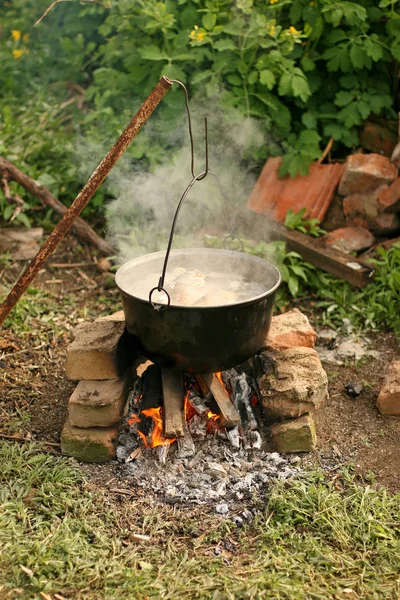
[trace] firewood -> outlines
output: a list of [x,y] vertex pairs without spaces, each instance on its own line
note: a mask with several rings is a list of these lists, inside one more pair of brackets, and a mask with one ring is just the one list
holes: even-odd
[[184,394],[182,373],[170,369],[162,368],[162,379],[164,410],[164,437],[168,439],[175,438],[183,438],[185,434],[184,427],[183,400]]
[[217,404],[221,414],[221,426],[231,428],[238,426],[241,422],[240,415],[232,403],[227,392],[215,374],[199,374],[195,376],[200,387],[201,391],[206,390],[211,392]]

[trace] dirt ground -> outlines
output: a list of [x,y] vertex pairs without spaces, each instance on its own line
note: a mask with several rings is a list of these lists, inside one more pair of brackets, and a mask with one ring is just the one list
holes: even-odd
[[[64,367],[67,343],[72,339],[72,330],[80,322],[113,312],[121,308],[111,274],[102,272],[97,268],[90,250],[79,245],[70,235],[33,283],[36,291],[26,296],[12,315],[12,323],[2,334],[0,340],[0,409],[1,417],[0,438],[34,439],[48,442],[49,451],[58,453],[60,435],[67,413],[67,402],[75,384],[66,378]],[[391,491],[400,491],[400,420],[383,417],[376,411],[375,404],[387,364],[392,360],[399,358],[398,341],[392,333],[380,332],[369,336],[371,340],[371,348],[380,352],[380,359],[369,357],[360,361],[349,360],[343,365],[324,364],[329,377],[330,399],[315,415],[318,440],[318,449],[306,456],[306,461],[315,463],[330,471],[339,465],[353,463],[359,473],[374,481],[373,471],[377,485],[385,486]],[[116,466],[111,464],[105,467],[92,466],[84,469],[96,485],[111,479]],[[21,271],[22,262],[0,268],[0,279],[4,294]],[[351,383],[361,383],[363,390],[357,398],[349,397],[344,385]],[[317,316],[310,314],[307,307],[303,307],[318,330]]]

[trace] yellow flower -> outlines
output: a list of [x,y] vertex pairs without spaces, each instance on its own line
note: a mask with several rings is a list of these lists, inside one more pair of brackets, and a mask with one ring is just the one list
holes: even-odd
[[205,32],[199,32],[198,34],[197,32],[196,39],[197,41],[201,41],[203,40],[205,36]]
[[13,49],[12,52],[14,59],[16,60],[20,59],[23,53],[23,50],[21,49]]
[[302,34],[301,33],[301,31],[299,31],[293,26],[292,25],[289,29],[289,32],[294,35]]
[[27,33],[23,35],[22,39],[25,43],[26,42],[29,40],[29,34]]
[[20,40],[21,36],[21,31],[19,30],[12,30],[11,33],[12,37],[15,42],[18,42]]
[[275,33],[275,25],[267,25],[268,29],[268,34],[273,37],[274,37]]
[[275,4],[280,0],[269,0],[270,2],[270,4]]

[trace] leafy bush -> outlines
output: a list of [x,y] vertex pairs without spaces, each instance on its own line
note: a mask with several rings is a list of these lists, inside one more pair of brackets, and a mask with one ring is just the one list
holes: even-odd
[[[2,68],[2,98],[0,105],[4,123],[11,118],[15,142],[1,130],[2,150],[22,166],[47,173],[70,194],[79,187],[82,176],[71,160],[76,136],[83,134],[90,141],[112,140],[131,115],[133,107],[148,94],[162,74],[184,80],[192,94],[206,97],[211,107],[217,94],[222,107],[234,107],[244,115],[256,118],[268,141],[263,150],[253,156],[260,165],[267,155],[284,154],[282,173],[305,173],[310,162],[318,157],[331,136],[335,141],[333,151],[340,154],[358,145],[358,126],[372,114],[395,118],[400,52],[400,21],[399,0],[359,0],[354,2],[338,0],[186,0],[159,2],[155,0],[128,0],[93,2],[64,2],[54,5],[37,27],[32,26],[49,6],[48,0],[14,0],[4,11],[0,49]],[[143,132],[128,152],[146,168],[161,162],[171,147],[170,133],[183,116],[181,92],[171,89],[152,120],[156,134],[150,137]],[[38,123],[45,139],[36,141],[34,155],[30,153],[31,139],[26,137],[23,148],[18,141],[24,135],[27,112],[33,128]],[[55,117],[52,112],[54,106],[63,106],[62,113]]]

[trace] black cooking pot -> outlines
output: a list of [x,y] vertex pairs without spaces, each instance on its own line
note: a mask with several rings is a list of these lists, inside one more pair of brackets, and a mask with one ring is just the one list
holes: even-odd
[[127,328],[134,337],[137,346],[147,358],[164,366],[194,373],[216,372],[228,369],[238,365],[257,353],[265,344],[272,314],[275,293],[281,282],[280,274],[276,267],[267,261],[251,255],[234,251],[202,248],[172,250],[169,256],[168,271],[178,267],[189,270],[198,269],[207,279],[207,273],[221,273],[221,277],[229,273],[235,278],[261,284],[265,292],[237,303],[218,306],[186,306],[175,304],[172,293],[170,305],[158,311],[142,292],[141,281],[153,272],[155,286],[163,266],[165,252],[154,253],[131,260],[120,267],[115,275],[116,283],[121,293]]

